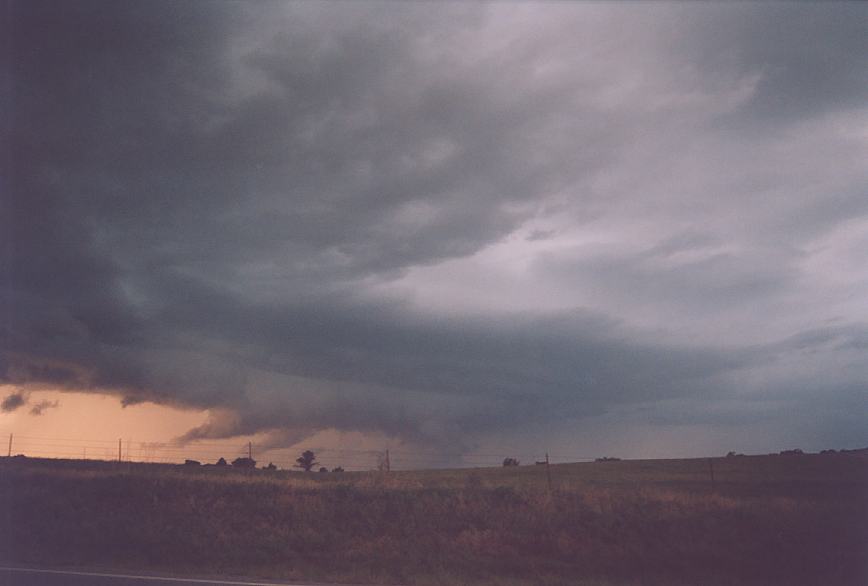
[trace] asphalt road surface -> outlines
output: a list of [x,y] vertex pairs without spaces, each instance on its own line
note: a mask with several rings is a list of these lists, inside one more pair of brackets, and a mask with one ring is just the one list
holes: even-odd
[[[0,586],[287,586],[287,583],[260,581],[195,579],[147,576],[119,573],[82,572],[25,568],[14,568],[0,567]],[[296,583],[291,586],[306,586]]]

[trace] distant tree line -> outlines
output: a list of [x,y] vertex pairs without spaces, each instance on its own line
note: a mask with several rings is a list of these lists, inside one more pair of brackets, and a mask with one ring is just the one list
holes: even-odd
[[[309,472],[320,464],[316,460],[315,453],[310,450],[306,450],[296,459],[296,463],[294,467],[299,468],[305,472]],[[249,457],[239,457],[231,461],[231,468],[250,470],[256,469],[257,460]],[[228,468],[230,465],[224,457],[220,457],[215,464],[205,464],[204,467],[211,467]],[[185,459],[184,466],[193,467],[203,466],[200,461],[190,459]],[[274,463],[270,462],[267,466],[263,466],[262,469],[268,471],[275,471],[279,469]],[[344,467],[338,466],[331,470],[331,472],[344,472]],[[319,473],[326,473],[330,470],[325,467],[319,467]]]

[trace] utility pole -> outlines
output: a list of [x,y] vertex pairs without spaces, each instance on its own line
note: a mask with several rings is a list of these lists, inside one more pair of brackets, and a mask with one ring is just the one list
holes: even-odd
[[248,457],[252,462],[252,443],[250,440],[248,443]]
[[385,454],[385,466],[386,472],[390,472],[390,455],[389,450],[387,447]]
[[8,448],[8,452],[7,457],[11,457],[12,447],[13,438],[13,434],[11,432],[9,436]]
[[549,454],[546,451],[546,456],[545,463],[547,479],[548,489],[550,493],[552,490],[552,482],[550,468]]
[[118,462],[122,462],[122,440],[120,437],[118,440]]

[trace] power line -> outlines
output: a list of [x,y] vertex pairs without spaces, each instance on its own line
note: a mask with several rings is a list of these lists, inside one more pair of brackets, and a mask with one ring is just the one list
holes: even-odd
[[[185,459],[207,459],[235,455],[253,458],[254,449],[263,462],[268,461],[290,468],[294,467],[294,457],[300,448],[259,446],[251,440],[241,445],[237,438],[224,443],[192,441],[186,444],[176,442],[132,440],[128,438],[124,447],[122,439],[115,440],[15,435],[15,451],[25,455],[86,457],[89,450],[92,456],[112,459],[113,442],[118,442],[116,458],[120,460],[147,462],[181,462]],[[308,448],[315,452],[327,463],[347,469],[368,470],[378,468],[388,460],[387,469],[498,467],[505,458],[521,458],[529,463],[536,461],[546,453],[542,451],[517,453],[466,452],[446,453],[430,450],[385,450],[324,447]],[[593,457],[571,457],[569,461],[593,460]],[[12,433],[7,455],[12,455]]]

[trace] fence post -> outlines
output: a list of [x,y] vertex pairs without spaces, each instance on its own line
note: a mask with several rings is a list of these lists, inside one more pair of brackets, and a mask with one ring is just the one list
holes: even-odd
[[13,434],[11,432],[9,436],[8,448],[8,452],[7,457],[11,457],[12,447],[13,438]]
[[551,492],[552,490],[552,479],[551,477],[549,455],[546,451],[546,458],[545,463],[547,479],[548,491]]

